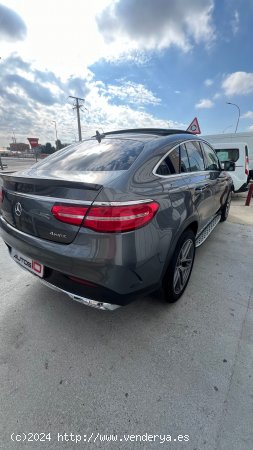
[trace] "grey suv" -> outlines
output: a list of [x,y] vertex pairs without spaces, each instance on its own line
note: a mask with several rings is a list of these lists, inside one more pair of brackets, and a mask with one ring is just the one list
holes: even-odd
[[226,220],[231,200],[231,178],[221,167],[215,152],[207,142],[189,133],[178,130],[150,129],[133,129],[116,131],[102,134],[98,132],[91,138],[57,152],[27,170],[13,174],[2,174],[0,230],[2,237],[8,247],[11,257],[19,264],[39,278],[46,285],[69,295],[73,299],[101,309],[112,309],[126,304],[138,295],[161,290],[168,302],[174,302],[182,295],[188,283],[194,262],[195,248],[204,241],[220,220]]

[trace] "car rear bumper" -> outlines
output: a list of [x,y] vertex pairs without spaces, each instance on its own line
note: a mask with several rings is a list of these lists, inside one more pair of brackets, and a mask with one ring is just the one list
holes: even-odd
[[[102,257],[86,258],[86,247],[74,242],[68,245],[51,242],[24,233],[16,229],[9,224],[0,216],[0,233],[9,250],[14,249],[45,266],[45,273],[42,281],[50,287],[65,293],[73,299],[92,306],[103,304],[101,309],[113,309],[105,304],[120,306],[128,304],[138,296],[154,291],[160,286],[160,275],[163,266],[156,255],[152,257],[148,255],[147,260],[141,263],[139,272],[136,267],[136,255],[131,251],[124,255],[115,262],[115,256],[111,252],[112,247],[122,246],[121,236],[113,236],[111,246],[104,242],[107,237],[103,239],[101,252]],[[93,250],[97,252],[99,245]],[[70,277],[76,277],[75,281]],[[126,242],[123,246],[127,248]]]
[[43,279],[40,279],[41,282],[48,287],[54,290],[65,294],[71,298],[73,300],[81,303],[88,306],[93,307],[97,309],[104,310],[109,310],[111,311],[116,309],[120,307],[122,305],[118,305],[105,302],[104,301],[94,300],[83,296],[77,295],[65,290],[50,283]]

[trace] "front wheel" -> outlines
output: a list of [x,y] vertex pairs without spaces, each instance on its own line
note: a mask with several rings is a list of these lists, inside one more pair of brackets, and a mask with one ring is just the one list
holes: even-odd
[[193,266],[195,255],[195,236],[192,230],[186,230],[180,237],[170,264],[164,277],[163,284],[163,289],[165,300],[170,303],[174,303],[180,298],[184,291],[189,281],[191,273]]

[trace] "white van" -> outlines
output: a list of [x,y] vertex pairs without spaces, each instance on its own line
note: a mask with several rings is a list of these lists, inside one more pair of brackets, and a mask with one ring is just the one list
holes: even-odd
[[233,188],[234,192],[242,192],[247,190],[248,179],[249,177],[248,154],[248,148],[246,143],[239,142],[227,143],[218,143],[210,142],[212,146],[215,150],[220,161],[222,162],[227,161],[231,161],[235,162],[235,171],[228,172],[233,180]]
[[236,133],[226,133],[200,136],[208,142],[213,146],[217,143],[227,144],[228,143],[234,147],[235,143],[244,143],[247,145],[248,153],[248,183],[251,178],[253,181],[253,132],[240,132]]

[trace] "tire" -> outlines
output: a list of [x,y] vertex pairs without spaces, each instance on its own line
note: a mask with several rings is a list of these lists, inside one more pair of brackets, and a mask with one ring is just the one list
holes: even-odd
[[221,222],[223,222],[227,220],[229,213],[231,201],[232,195],[232,191],[230,190],[225,203],[221,210]]
[[192,230],[188,229],[181,236],[177,244],[171,261],[164,277],[163,282],[163,296],[166,302],[173,303],[177,301],[182,295],[185,290],[190,278],[191,273],[193,266],[195,255],[195,236]]

